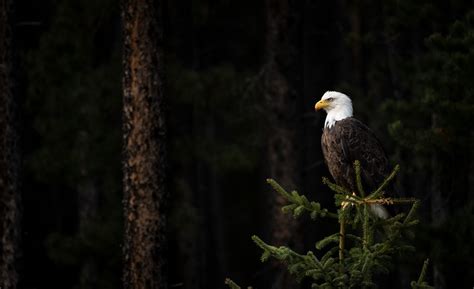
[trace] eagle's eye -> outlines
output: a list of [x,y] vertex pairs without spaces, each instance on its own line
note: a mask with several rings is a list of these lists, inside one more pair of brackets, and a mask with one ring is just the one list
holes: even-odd
[[334,98],[332,97],[330,97],[325,100],[329,102],[330,102],[334,100]]

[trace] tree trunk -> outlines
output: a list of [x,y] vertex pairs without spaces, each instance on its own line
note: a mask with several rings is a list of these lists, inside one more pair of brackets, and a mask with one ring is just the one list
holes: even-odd
[[164,99],[162,88],[160,47],[162,35],[160,30],[161,12],[160,1],[144,0],[123,0],[122,14],[124,33],[124,48],[123,63],[124,67],[123,86],[124,96],[123,100],[124,142],[124,220],[125,224],[124,247],[124,289],[145,289],[167,288],[165,269],[165,227],[166,221],[164,212],[166,200],[165,173],[166,150],[165,145],[166,137],[165,130]]
[[[265,9],[266,13],[266,47],[265,72],[265,104],[267,108],[268,123],[267,146],[267,157],[270,177],[275,179],[287,189],[294,189],[297,182],[298,168],[297,169],[298,160],[296,149],[295,116],[297,104],[287,76],[290,71],[290,52],[289,5],[288,0],[267,0]],[[282,212],[281,208],[287,201],[281,196],[272,192],[269,197],[271,212],[271,242],[278,246],[283,245],[298,246],[299,240],[296,232],[297,224],[290,216]],[[285,269],[280,267],[276,271],[276,275],[272,277],[272,288],[291,288],[296,286]]]
[[0,139],[1,143],[0,152],[0,288],[5,289],[9,289],[16,288],[18,279],[16,269],[16,261],[18,253],[18,244],[20,233],[19,223],[20,215],[20,200],[18,176],[19,168],[18,139],[16,125],[15,101],[13,97],[12,72],[12,52],[11,45],[12,41],[11,14],[12,1],[6,0],[0,0]]

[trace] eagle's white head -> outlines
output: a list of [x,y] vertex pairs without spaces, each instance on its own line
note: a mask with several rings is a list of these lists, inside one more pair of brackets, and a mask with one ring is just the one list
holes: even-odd
[[352,101],[348,96],[342,93],[334,91],[327,91],[322,97],[320,101],[315,104],[315,109],[318,110],[323,109],[327,112],[327,116],[325,122],[325,127],[331,128],[335,123],[337,121],[344,119],[353,115]]

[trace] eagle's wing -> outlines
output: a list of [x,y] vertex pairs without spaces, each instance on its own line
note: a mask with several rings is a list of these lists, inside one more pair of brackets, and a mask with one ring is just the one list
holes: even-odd
[[[355,160],[359,160],[361,164],[361,175],[364,188],[367,194],[374,191],[384,180],[389,174],[391,170],[386,154],[381,143],[375,135],[366,125],[354,118],[347,118],[343,120],[337,121],[333,127],[324,129],[321,142],[322,148],[326,163],[330,172],[337,184],[341,185],[357,193],[355,171],[353,165]],[[390,213],[380,204],[371,206],[373,212],[381,218],[386,218],[395,212],[392,208],[388,208]],[[386,189],[389,196],[399,196],[392,183]]]
[[355,160],[361,161],[361,174],[364,187],[367,192],[373,191],[387,177],[391,170],[389,164],[386,154],[380,142],[372,131],[368,127],[358,120],[354,118],[347,118],[343,120],[337,121],[333,127],[324,129],[321,142],[322,148],[326,163],[331,174],[337,183],[350,189],[356,192],[355,175],[353,165]]
[[[338,132],[341,145],[345,160],[352,168],[355,160],[359,160],[361,164],[361,175],[365,190],[369,192],[375,190],[391,172],[390,166],[385,152],[381,143],[372,130],[355,118],[348,118],[341,121],[338,127],[339,131]],[[354,171],[351,171],[352,176],[345,176],[354,179],[355,177]]]

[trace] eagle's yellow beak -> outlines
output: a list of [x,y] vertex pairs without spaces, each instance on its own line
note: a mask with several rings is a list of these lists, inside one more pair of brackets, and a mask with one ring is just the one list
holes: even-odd
[[325,100],[322,100],[318,101],[315,105],[315,110],[320,110],[326,108],[328,106],[328,102]]

